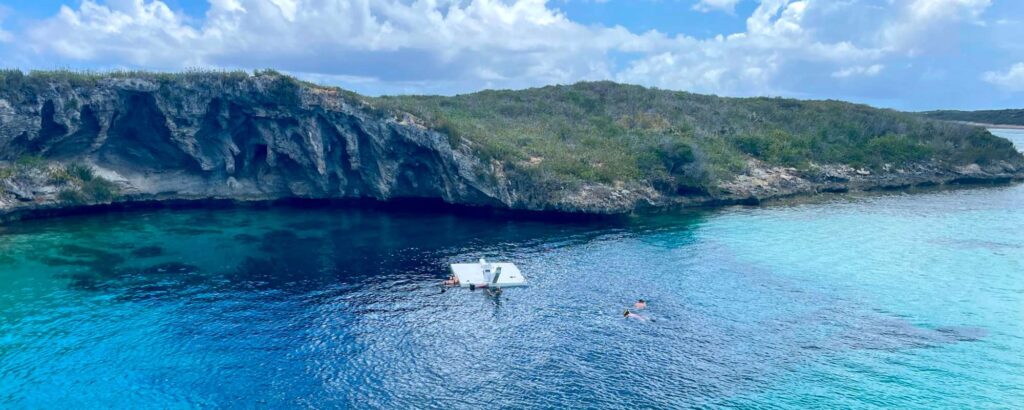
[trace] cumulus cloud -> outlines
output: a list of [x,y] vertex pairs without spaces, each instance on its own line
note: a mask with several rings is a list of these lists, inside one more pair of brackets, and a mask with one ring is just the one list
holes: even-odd
[[[83,0],[77,8],[62,7],[59,13],[21,33],[31,50],[48,61],[61,59],[166,69],[201,66],[232,68],[273,67],[309,78],[363,85],[381,92],[463,92],[486,88],[514,88],[602,78],[654,86],[731,95],[786,94],[781,77],[808,76],[852,78],[878,75],[883,69],[882,59],[927,48],[928,34],[947,25],[977,19],[989,0],[910,0],[906,2],[879,1],[870,15],[891,15],[889,19],[870,18],[856,31],[882,34],[856,37],[836,22],[863,8],[858,1],[788,0],[761,0],[741,32],[707,38],[657,32],[632,32],[623,27],[579,24],[543,0],[213,0],[203,18],[195,20],[177,13],[160,0]],[[730,11],[739,0],[701,0],[696,7]],[[825,70],[809,71],[804,67],[821,67]]]
[[1024,91],[1024,61],[1013,65],[1006,72],[990,71],[983,74],[982,79],[987,82],[1009,91],[1019,92]]
[[85,0],[77,11],[62,5],[58,15],[31,29],[28,33],[30,44],[38,51],[49,52],[76,60],[100,60],[141,65],[157,65],[198,64],[205,50],[198,31],[184,24],[181,16],[177,15],[165,4],[159,1],[147,3],[141,0],[118,1],[109,6]]
[[703,40],[681,37],[674,38],[665,45],[669,50],[636,60],[625,70],[619,73],[616,78],[622,81],[651,84],[667,88],[676,88],[733,95],[775,94],[784,92],[775,87],[773,80],[789,66],[802,63],[847,64],[851,62],[870,61],[878,58],[884,53],[880,49],[858,46],[846,41],[823,42],[814,38],[815,27],[807,27],[806,17],[808,9],[813,3],[809,1],[764,0],[747,20],[745,32]]
[[734,12],[736,4],[741,0],[699,0],[698,3],[693,6],[693,9],[703,12],[708,12],[716,10],[725,11],[730,13]]
[[856,66],[845,68],[834,72],[830,75],[835,78],[846,78],[860,76],[869,76],[867,77],[878,75],[884,69],[884,65],[880,64],[876,64],[868,66]]
[[588,27],[574,23],[539,0],[526,0],[509,3],[493,0],[476,0],[468,2],[437,0],[396,1],[382,0],[210,0],[210,6],[201,25],[193,27],[161,1],[127,0],[104,3],[85,0],[77,10],[64,6],[55,17],[31,29],[28,34],[36,50],[78,60],[118,61],[134,65],[162,67],[199,66],[257,67],[271,66],[291,71],[376,78],[396,82],[437,81],[470,82],[469,88],[498,84],[512,86],[609,77],[606,52],[636,36],[621,28]]
[[950,36],[956,36],[957,30],[948,29],[955,24],[965,22],[981,24],[980,16],[991,4],[991,0],[912,0],[904,2],[896,2],[903,6],[893,10],[892,19],[880,32],[882,42],[891,50],[913,55],[921,54],[936,48],[947,47],[957,42]]

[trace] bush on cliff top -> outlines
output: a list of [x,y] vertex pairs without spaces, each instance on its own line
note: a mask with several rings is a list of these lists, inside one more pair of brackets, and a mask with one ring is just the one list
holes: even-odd
[[878,167],[888,164],[899,166],[932,159],[953,164],[984,163],[1001,160],[1022,161],[1012,144],[979,128],[927,120],[911,114],[836,101],[806,101],[777,98],[727,98],[670,91],[606,82],[589,82],[566,86],[552,86],[516,91],[487,91],[451,97],[435,96],[396,96],[373,99],[374,105],[387,110],[409,112],[451,136],[469,141],[484,156],[503,160],[522,170],[542,173],[567,181],[662,181],[710,187],[743,171],[747,155],[775,165],[807,167],[812,163]]
[[55,70],[31,70],[27,74],[17,69],[0,69],[0,84],[6,88],[10,88],[58,83],[66,83],[73,86],[92,86],[97,84],[100,80],[113,78],[136,79],[143,79],[161,82],[169,82],[187,80],[216,78],[222,80],[232,80],[241,81],[249,77],[249,73],[243,70],[226,70],[204,69],[195,68],[179,72],[156,72],[140,70],[124,70],[102,71],[61,69]]

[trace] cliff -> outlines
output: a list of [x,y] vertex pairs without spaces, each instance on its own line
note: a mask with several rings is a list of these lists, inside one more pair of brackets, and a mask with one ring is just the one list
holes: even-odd
[[[571,134],[546,136],[544,124],[537,125],[553,150],[502,151],[486,138],[518,127],[500,117],[519,118],[512,114],[479,115],[492,122],[459,122],[442,107],[457,107],[461,97],[428,97],[436,110],[423,109],[423,99],[369,98],[335,88],[320,87],[272,72],[155,74],[147,73],[74,74],[65,72],[24,74],[7,70],[0,77],[0,213],[117,202],[204,199],[267,200],[287,198],[437,198],[449,203],[514,209],[598,213],[626,213],[640,208],[755,201],[786,195],[966,181],[1009,180],[1024,176],[1024,159],[1008,145],[978,129],[921,120],[940,136],[934,146],[984,141],[987,150],[967,159],[948,161],[935,152],[896,163],[782,162],[720,135],[703,135],[693,124],[684,129],[641,105],[637,116],[613,118],[607,126],[643,143],[628,143],[616,135],[586,137],[606,140],[598,151],[612,159],[597,158],[590,164],[558,164],[588,157],[595,147],[573,140]],[[714,145],[727,145],[729,167]],[[889,135],[889,129],[878,129],[871,138]],[[512,138],[500,143],[529,147]],[[594,88],[593,82],[572,87]]]

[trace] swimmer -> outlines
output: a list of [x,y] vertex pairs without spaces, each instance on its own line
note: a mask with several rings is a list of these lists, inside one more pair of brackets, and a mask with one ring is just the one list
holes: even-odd
[[624,310],[623,317],[626,318],[634,319],[642,321],[646,321],[649,319],[644,316],[636,314],[631,312],[627,309],[628,310]]
[[643,299],[639,299],[638,301],[634,303],[634,308],[637,310],[641,310],[646,308],[647,306],[647,302]]
[[486,292],[492,297],[497,297],[501,295],[502,294],[502,290],[500,287],[496,287],[492,289],[487,287]]
[[448,287],[453,287],[461,285],[459,280],[455,275],[451,275],[448,279],[443,282],[443,286]]

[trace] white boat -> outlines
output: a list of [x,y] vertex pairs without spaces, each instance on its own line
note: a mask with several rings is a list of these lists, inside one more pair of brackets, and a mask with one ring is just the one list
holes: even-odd
[[463,263],[451,264],[451,270],[453,275],[458,279],[460,287],[509,287],[526,286],[526,280],[518,268],[512,263],[505,263],[501,262],[493,263],[487,261],[482,258],[476,263]]

